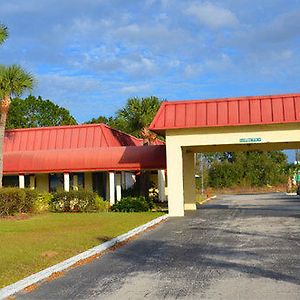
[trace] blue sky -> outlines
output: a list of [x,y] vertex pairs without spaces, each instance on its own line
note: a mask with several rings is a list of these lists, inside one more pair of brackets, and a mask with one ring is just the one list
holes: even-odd
[[19,63],[36,76],[38,83],[33,93],[49,99],[69,109],[80,123],[100,115],[111,115],[124,104],[129,97],[154,95],[168,100],[189,99],[300,92],[300,0],[226,0],[222,1],[158,0],[43,0],[1,0],[0,5],[0,21],[9,27],[10,37],[6,43],[0,50],[0,63]]

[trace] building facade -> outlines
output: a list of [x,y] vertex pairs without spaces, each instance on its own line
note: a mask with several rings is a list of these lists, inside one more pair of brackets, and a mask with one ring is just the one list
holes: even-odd
[[122,191],[132,187],[140,173],[144,171],[149,171],[153,180],[160,189],[159,196],[162,202],[165,198],[165,170],[166,166],[165,151],[165,144],[157,140],[156,145],[143,146],[142,140],[114,129],[104,124],[91,124],[87,125],[63,126],[9,130],[5,131],[4,149],[4,169],[3,186],[18,186],[22,188],[28,187],[43,192],[51,192],[84,189],[97,192],[103,198],[109,200],[113,204],[122,197]]

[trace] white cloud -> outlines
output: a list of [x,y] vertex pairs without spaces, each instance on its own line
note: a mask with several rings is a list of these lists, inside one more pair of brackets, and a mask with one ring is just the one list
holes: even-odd
[[147,47],[150,51],[162,53],[166,51],[174,53],[179,49],[186,49],[186,45],[189,43],[195,42],[189,32],[177,26],[169,27],[164,25],[157,21],[157,23],[153,24],[130,24],[123,26],[119,28],[114,31],[113,36],[117,39],[123,41],[127,47],[133,48],[137,46],[140,48],[143,47]]
[[125,70],[132,75],[140,77],[143,77],[147,75],[157,73],[158,69],[155,63],[152,59],[145,57],[138,56],[134,56],[132,57],[128,57],[124,59],[121,59],[124,70]]
[[146,7],[150,7],[158,2],[158,0],[145,0],[145,5]]
[[75,93],[78,93],[78,89],[80,86],[80,91],[88,92],[99,91],[101,87],[100,81],[94,78],[90,78],[87,76],[73,76],[57,74],[49,74],[45,75],[41,75],[38,77],[39,83],[39,87],[42,87],[51,92],[58,92],[67,90],[72,91]]
[[203,73],[203,67],[201,65],[195,64],[189,64],[185,67],[184,72],[185,76],[188,77],[193,77],[199,75],[202,71]]
[[190,4],[186,10],[186,13],[193,16],[202,24],[210,28],[215,29],[226,27],[233,27],[238,24],[238,20],[235,14],[231,10],[221,7],[220,7],[208,2],[204,3],[194,3]]
[[28,1],[21,1],[13,3],[8,1],[2,1],[4,2],[0,4],[0,8],[1,14],[11,14],[24,13],[28,13],[35,12],[40,10],[42,6],[41,4]]
[[121,88],[121,92],[127,94],[136,94],[142,92],[149,91],[151,87],[151,85],[149,84],[143,84],[141,85],[128,85]]

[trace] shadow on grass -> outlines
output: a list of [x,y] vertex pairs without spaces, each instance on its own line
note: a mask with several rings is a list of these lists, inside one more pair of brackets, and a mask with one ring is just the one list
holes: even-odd
[[100,236],[96,238],[98,239],[97,240],[101,243],[107,242],[108,241],[114,238],[110,236]]

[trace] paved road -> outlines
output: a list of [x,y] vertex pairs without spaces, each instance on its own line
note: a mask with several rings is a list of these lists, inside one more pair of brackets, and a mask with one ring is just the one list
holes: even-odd
[[177,298],[202,299],[300,299],[300,198],[275,194],[265,194],[263,195],[244,195],[220,197],[194,212],[188,213],[185,218],[174,218],[123,247],[96,260],[91,263],[72,270],[59,279],[42,285],[33,292],[18,296],[24,299],[137,299],[145,298],[154,299],[172,299]]

